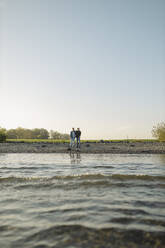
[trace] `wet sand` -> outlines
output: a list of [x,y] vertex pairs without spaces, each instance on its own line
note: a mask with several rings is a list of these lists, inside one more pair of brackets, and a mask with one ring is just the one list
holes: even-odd
[[[87,142],[82,143],[81,146],[80,152],[83,153],[102,153],[123,154],[165,154],[165,142],[126,142],[122,141],[118,142],[105,142],[103,141],[98,143],[92,142],[89,143]],[[20,143],[16,142],[10,143],[12,142],[8,143],[0,143],[0,153],[66,153],[70,152],[69,145],[69,143],[49,143],[45,142],[33,143]],[[75,152],[78,150],[74,147],[71,151]]]

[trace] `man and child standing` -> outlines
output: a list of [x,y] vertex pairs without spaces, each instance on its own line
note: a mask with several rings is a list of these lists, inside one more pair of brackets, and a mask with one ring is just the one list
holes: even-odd
[[70,133],[70,146],[72,149],[75,145],[75,137],[76,139],[76,147],[79,148],[80,148],[80,142],[81,132],[79,128],[76,129],[78,130],[74,130],[74,128],[72,128],[72,131]]

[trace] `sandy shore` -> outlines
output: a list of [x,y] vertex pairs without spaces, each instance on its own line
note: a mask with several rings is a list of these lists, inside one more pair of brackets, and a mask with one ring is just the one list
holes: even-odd
[[[81,145],[81,153],[97,153],[130,154],[165,154],[165,142],[129,142],[129,143],[120,141],[122,142],[111,142],[107,143],[102,142],[98,143],[90,143],[86,142]],[[0,143],[0,153],[64,153],[71,152],[68,150],[69,144],[67,143],[48,143],[44,142],[46,143]],[[74,152],[77,149],[73,149]]]

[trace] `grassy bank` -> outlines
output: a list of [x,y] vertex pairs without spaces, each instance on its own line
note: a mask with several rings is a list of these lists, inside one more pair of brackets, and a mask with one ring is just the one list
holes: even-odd
[[[158,140],[152,139],[117,139],[113,140],[83,140],[80,142],[85,143],[111,143],[109,142],[116,143],[126,143],[143,142],[159,142]],[[68,143],[71,141],[67,140],[59,140],[43,139],[7,139],[6,142],[9,143]]]

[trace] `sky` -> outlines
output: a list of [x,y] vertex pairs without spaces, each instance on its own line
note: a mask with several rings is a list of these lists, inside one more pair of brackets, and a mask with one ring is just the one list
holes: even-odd
[[82,139],[113,139],[136,138],[152,138],[151,130],[153,126],[165,120],[165,0],[160,0],[0,0],[0,126],[8,129],[20,126],[26,128],[43,128],[56,130],[67,134],[73,127],[82,129]]

